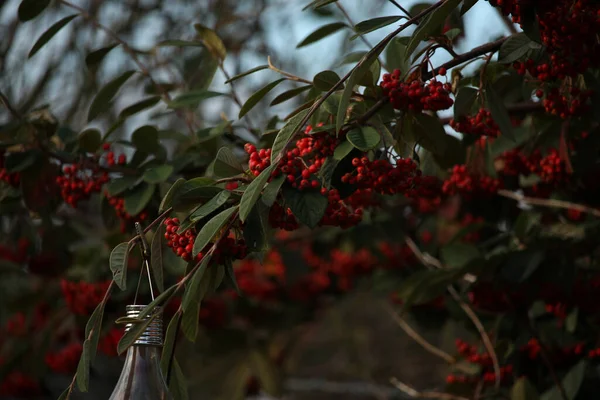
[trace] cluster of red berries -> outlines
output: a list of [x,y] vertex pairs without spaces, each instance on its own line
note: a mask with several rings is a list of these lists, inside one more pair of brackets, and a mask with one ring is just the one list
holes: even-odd
[[0,153],[0,180],[14,187],[18,187],[20,183],[20,173],[16,172],[14,173],[10,173],[4,168],[5,162],[5,155]]
[[76,369],[83,350],[82,344],[78,342],[74,342],[55,352],[48,352],[45,357],[45,363],[54,373],[72,374]]
[[[563,119],[573,116],[579,116],[589,111],[590,107],[587,103],[592,94],[591,90],[582,91],[576,88],[572,88],[563,94],[556,86],[549,91],[543,101],[543,104],[547,113],[559,116]],[[541,97],[542,91],[538,89],[536,96]]]
[[31,243],[28,238],[19,238],[18,242],[16,246],[6,246],[0,245],[0,260],[4,260],[18,264],[22,264],[26,261],[28,257],[28,253]]
[[[197,254],[195,258],[193,256],[193,248],[197,233],[194,228],[188,229],[179,235],[178,232],[180,224],[179,218],[167,218],[164,223],[166,226],[165,239],[167,239],[167,244],[177,256],[182,258],[187,261],[195,260],[200,262],[208,249],[212,245],[209,243],[206,248]],[[237,239],[228,235],[220,240],[212,256],[212,263],[221,264],[228,257],[234,259],[242,259],[246,257],[248,252],[244,239]]]
[[401,71],[396,69],[390,74],[384,74],[383,79],[380,85],[383,89],[384,95],[388,97],[393,107],[397,110],[418,112],[425,111],[436,111],[449,109],[453,105],[453,101],[450,96],[451,89],[451,85],[447,83],[443,84],[435,79],[430,80],[428,84],[424,82],[416,80],[409,82],[402,81],[401,76]]
[[555,149],[550,149],[547,155],[539,161],[539,165],[535,166],[534,172],[538,174],[544,183],[550,184],[557,186],[568,182],[570,173],[568,172],[565,160],[561,158],[557,150]]
[[126,155],[125,154],[121,154],[117,156],[115,154],[113,151],[109,151],[111,146],[109,143],[104,143],[103,146],[103,150],[107,152],[105,155],[105,160],[108,167],[111,167],[117,165],[125,165],[127,161],[126,159]]
[[63,279],[61,281],[61,287],[62,293],[68,308],[75,314],[78,315],[88,316],[93,312],[95,308],[102,300],[109,286],[111,281],[107,281],[94,283],[83,282],[74,282]]
[[122,233],[126,233],[128,224],[130,224],[137,221],[141,222],[145,221],[148,217],[148,212],[145,210],[136,215],[131,215],[126,211],[125,206],[125,199],[122,197],[112,197],[105,191],[105,196],[107,199],[110,206],[114,209],[117,216],[121,220],[121,225],[120,229]]
[[392,194],[403,193],[413,186],[413,182],[417,174],[417,164],[411,159],[397,159],[395,166],[386,159],[382,159],[371,161],[366,157],[352,159],[352,164],[355,168],[354,171],[348,173],[341,177],[342,182],[356,185],[360,188],[370,188],[376,192],[382,194]]
[[[463,217],[460,222],[461,227],[467,227],[474,224],[479,224],[485,222],[484,218],[480,216],[478,218],[470,213],[466,213]],[[463,236],[462,241],[466,242],[475,243],[480,240],[480,235],[479,231],[475,231],[467,233]]]
[[449,124],[455,130],[462,133],[475,136],[498,137],[500,134],[500,129],[491,116],[491,112],[485,109],[481,108],[475,116],[463,116],[456,120],[452,119]]
[[[481,376],[466,376],[448,375],[445,381],[449,384],[458,383],[475,383],[482,379],[483,379],[484,383],[490,384],[495,382],[496,378],[493,368],[493,362],[490,355],[487,353],[480,353],[477,346],[473,346],[460,339],[456,339],[455,345],[460,355],[468,361],[481,367]],[[509,381],[513,374],[513,366],[510,364],[500,367],[500,380],[503,384]]]
[[7,335],[13,337],[24,336],[31,332],[33,332],[43,328],[46,324],[47,320],[47,306],[42,304],[37,306],[34,310],[33,315],[29,322],[24,313],[20,312],[16,313],[7,320],[5,330]]
[[35,398],[40,395],[41,391],[38,381],[29,375],[19,371],[13,371],[3,378],[3,379],[0,383],[0,397],[5,398],[17,398],[28,399]]
[[482,176],[471,174],[467,169],[466,165],[455,165],[452,169],[452,173],[450,177],[443,182],[442,192],[448,196],[461,195],[465,200],[469,200],[492,197],[502,187],[502,183],[497,179],[492,178],[488,176]]
[[100,192],[103,185],[109,182],[109,176],[107,172],[100,171],[99,167],[95,167],[91,169],[86,168],[76,164],[63,166],[63,175],[56,177],[56,183],[61,187],[61,195],[66,203],[75,208],[80,201],[88,199],[94,192]]

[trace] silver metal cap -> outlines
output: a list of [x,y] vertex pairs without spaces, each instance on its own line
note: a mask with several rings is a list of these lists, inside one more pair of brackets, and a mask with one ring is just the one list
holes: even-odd
[[[155,307],[155,313],[158,313],[139,338],[134,343],[134,345],[159,346],[163,346],[163,328],[162,307]],[[128,305],[126,308],[126,316],[130,318],[138,318],[140,312],[146,308],[146,305]],[[124,331],[128,331],[134,324],[127,324]],[[143,319],[150,319],[152,315],[148,315]]]

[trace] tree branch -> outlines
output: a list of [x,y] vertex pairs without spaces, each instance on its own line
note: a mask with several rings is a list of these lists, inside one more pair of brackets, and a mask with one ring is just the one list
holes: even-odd
[[390,379],[391,384],[404,393],[412,398],[425,399],[455,400],[471,400],[461,396],[457,396],[449,393],[433,392],[420,392],[406,384],[399,381],[395,378]]
[[531,205],[535,205],[552,208],[571,209],[587,213],[600,218],[600,210],[598,209],[583,205],[560,200],[536,198],[526,196],[503,189],[502,189],[497,192],[500,196],[512,199],[519,202],[523,202]]

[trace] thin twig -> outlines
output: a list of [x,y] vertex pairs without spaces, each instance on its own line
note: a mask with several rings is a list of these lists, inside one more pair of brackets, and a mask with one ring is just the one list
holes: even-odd
[[271,60],[270,56],[267,56],[268,68],[284,76],[288,79],[294,81],[300,82],[312,85],[313,83],[312,81],[299,77],[288,72],[282,70],[274,66]]
[[523,195],[503,189],[498,191],[498,195],[515,200],[519,202],[523,202],[531,205],[535,205],[552,208],[571,209],[587,213],[600,218],[600,210],[595,208],[575,203],[560,200],[536,198]]
[[407,10],[394,0],[387,0],[401,10],[403,12],[410,18],[411,18],[411,16],[409,12]]
[[407,395],[413,398],[426,399],[454,400],[471,400],[461,396],[457,396],[449,393],[435,392],[420,392],[406,384],[401,382],[395,378],[391,378],[389,382],[398,389]]
[[[235,103],[242,109],[243,104],[235,89],[233,82],[229,82],[231,87],[231,95]],[[225,77],[228,82],[232,78],[225,68],[223,62],[223,60],[219,59],[219,68]],[[251,120],[247,114],[245,119],[248,131],[254,134],[254,128]]]

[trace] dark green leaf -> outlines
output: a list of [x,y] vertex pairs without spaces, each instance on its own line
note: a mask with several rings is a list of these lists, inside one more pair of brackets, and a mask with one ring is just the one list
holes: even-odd
[[354,146],[349,141],[345,140],[339,144],[336,148],[333,156],[335,160],[341,160],[344,158],[353,150]]
[[257,67],[256,67],[249,70],[240,74],[236,75],[225,81],[226,84],[232,82],[241,78],[249,75],[262,70],[269,69],[269,65],[262,65]]
[[328,199],[316,191],[299,191],[288,186],[283,187],[283,196],[286,204],[291,210],[295,217],[301,222],[310,228],[315,228],[322,218],[328,205]]
[[449,39],[447,40],[454,41],[462,32],[463,31],[459,28],[453,28],[444,33],[444,35]]
[[145,181],[152,184],[160,183],[166,181],[170,177],[173,170],[173,166],[169,165],[161,165],[156,167],[152,167],[148,169],[144,172],[143,179]]
[[6,157],[5,162],[3,166],[7,172],[12,173],[21,172],[26,170],[35,165],[39,158],[41,154],[38,150],[28,150],[26,151],[11,153]]
[[214,174],[218,177],[224,178],[233,176],[238,175],[244,172],[244,170],[239,160],[233,153],[230,149],[226,147],[222,147],[217,154],[214,164],[213,169]]
[[244,222],[260,196],[265,185],[270,177],[272,172],[277,166],[275,163],[262,171],[260,175],[253,180],[248,186],[244,192],[240,201],[239,217],[242,222]]
[[307,85],[299,87],[284,92],[279,95],[273,99],[269,106],[273,106],[282,103],[295,97],[309,89],[313,87],[312,85]]
[[78,141],[80,149],[86,152],[93,153],[99,149],[102,144],[102,136],[99,130],[92,128],[90,128],[85,130],[78,135]]
[[241,293],[235,276],[233,264],[231,259],[230,258],[226,258],[224,265],[225,269],[225,276],[230,285],[233,287],[238,295],[241,295]]
[[280,83],[286,79],[282,78],[268,84],[259,90],[249,97],[247,101],[243,104],[239,112],[238,118],[242,119],[241,118],[249,112],[252,108],[256,106],[258,102],[264,98],[266,94],[267,94]]
[[[584,378],[587,365],[586,360],[582,360],[570,369],[562,380],[562,386],[569,400],[575,400]],[[563,396],[558,388],[555,385],[553,388],[547,391],[541,396],[541,400],[564,400]]]
[[188,400],[189,397],[188,394],[187,382],[180,366],[175,357],[173,359],[172,373],[171,376],[172,378],[169,384],[169,390],[173,396],[175,400]]
[[88,54],[85,58],[85,62],[88,68],[91,69],[97,66],[111,50],[118,46],[118,44],[114,44],[109,46],[98,49]]
[[201,24],[197,23],[194,27],[198,33],[203,43],[212,54],[218,59],[222,61],[226,58],[226,49],[220,37],[216,33],[215,31]]
[[378,132],[373,127],[367,126],[362,127],[353,129],[347,133],[347,139],[353,146],[362,151],[367,151],[372,149],[376,147],[379,143],[381,139]]
[[179,326],[181,318],[181,311],[177,311],[174,315],[169,323],[165,334],[161,357],[161,369],[162,373],[165,377],[169,375],[168,371],[171,360],[174,356],[175,343],[177,339]]
[[318,73],[314,76],[313,81],[314,86],[318,89],[322,91],[328,91],[337,84],[341,80],[338,74],[330,70],[326,70]]
[[458,277],[462,275],[461,270],[449,269],[451,270],[441,269],[436,270],[420,270],[414,273],[402,281],[397,293],[399,297],[403,300],[403,309],[407,309],[414,305],[424,304],[434,299],[444,293],[447,286],[453,282]]
[[117,93],[121,87],[136,71],[131,70],[123,73],[123,74],[107,83],[104,87],[102,87],[93,100],[88,112],[87,122],[89,122],[94,119],[99,115],[109,109],[113,98]]
[[463,243],[454,243],[452,244],[446,245],[441,248],[441,258],[444,263],[445,264],[452,268],[461,268],[466,266],[477,259],[481,258],[481,253],[474,245]]
[[119,114],[119,119],[124,119],[130,116],[147,109],[155,105],[160,101],[161,97],[159,96],[152,96],[131,105],[123,109]]
[[131,140],[138,150],[147,153],[154,153],[159,146],[158,137],[158,130],[154,126],[146,125],[137,129],[133,132]]
[[90,340],[89,362],[93,363],[95,358],[100,336],[105,304],[107,304],[102,300],[96,307],[94,311],[90,317],[86,325],[85,334],[86,340]]
[[466,116],[470,115],[473,106],[478,95],[478,90],[474,88],[468,87],[461,87],[458,91],[455,99],[454,108],[454,119],[458,120],[462,116]]
[[214,217],[204,225],[196,237],[193,248],[193,253],[194,257],[204,249],[209,242],[211,242],[220,231],[228,222],[233,214],[238,211],[238,207],[236,206],[223,211]]
[[[201,263],[197,269],[193,274],[189,282],[186,287],[182,300],[181,307],[184,313],[190,310],[190,306],[193,306],[193,302],[199,304],[201,300],[199,289],[200,289],[200,284],[204,276],[209,264],[211,258],[210,256],[206,256],[202,259]],[[197,326],[197,319],[196,324]]]
[[30,58],[34,55],[53,37],[65,26],[72,20],[80,14],[74,14],[60,20],[54,24],[43,33],[35,43],[28,54],[28,58]]
[[244,224],[243,235],[247,246],[248,252],[262,252],[267,250],[269,246],[269,233],[271,229],[269,221],[269,212],[270,208],[262,202],[257,202],[248,216]]
[[57,400],[69,400],[72,392],[72,388],[70,386],[66,389],[64,390]]
[[155,283],[160,293],[164,291],[164,278],[163,255],[163,242],[165,231],[165,224],[161,222],[153,236],[150,250],[152,275]]
[[498,125],[503,136],[513,141],[515,140],[512,124],[507,110],[502,99],[496,92],[491,85],[486,85],[485,95],[489,109],[494,120]]
[[309,8],[318,9],[332,3],[336,2],[338,0],[313,0],[312,2],[305,6],[302,10],[303,11],[307,10]]
[[112,272],[114,281],[121,290],[126,290],[126,284],[128,264],[128,257],[130,249],[130,243],[124,242],[117,245],[112,251],[110,255],[109,262],[110,268]]
[[405,74],[409,71],[410,64],[406,55],[405,56],[408,43],[409,37],[404,37],[402,38],[395,38],[390,41],[386,48],[385,53],[386,64],[390,71],[391,72],[396,69],[400,70],[401,74]]
[[532,49],[541,47],[540,45],[534,42],[522,32],[520,32],[511,36],[504,42],[500,48],[498,56],[498,62],[507,64],[512,63],[522,58]]
[[333,34],[342,29],[347,27],[346,23],[336,22],[326,25],[322,26],[315,31],[310,34],[297,45],[297,48],[303,47],[318,41],[324,38]]
[[184,311],[182,318],[182,322],[181,329],[186,338],[191,342],[195,342],[198,333],[199,325],[200,301],[194,301],[187,307],[187,311]]
[[418,144],[424,148],[435,154],[443,154],[446,150],[447,139],[446,139],[447,135],[443,125],[438,117],[431,116],[423,113],[419,113],[415,115],[415,120],[414,127],[418,135]]
[[392,24],[404,17],[398,16],[386,16],[384,17],[378,17],[360,22],[355,25],[355,30],[358,33],[349,39],[352,40],[362,35],[379,29]]
[[173,200],[178,193],[178,192],[186,182],[186,180],[180,177],[171,187],[162,200],[159,209],[159,213],[164,212],[167,208],[171,207]]
[[19,6],[18,11],[18,17],[21,22],[25,22],[33,19],[36,17],[46,9],[50,3],[50,0],[23,0]]
[[464,0],[463,4],[461,8],[460,13],[461,17],[463,15],[471,9],[479,0]]
[[106,187],[107,191],[110,196],[115,196],[134,186],[138,179],[136,176],[124,176],[120,178],[117,178],[111,181]]
[[297,114],[289,119],[286,123],[280,130],[276,137],[274,142],[272,146],[271,161],[272,163],[276,162],[279,155],[284,151],[294,134],[301,128],[300,124],[305,116],[306,116],[309,110],[302,110]]
[[91,344],[90,340],[86,339],[83,344],[83,350],[78,364],[76,376],[76,381],[78,389],[82,392],[88,392],[90,374],[89,376],[91,360],[90,352],[91,354]]
[[195,91],[191,91],[180,95],[168,103],[168,107],[173,109],[182,108],[196,108],[203,101],[211,98],[220,96],[224,96],[226,94],[205,90],[197,90]]
[[575,307],[568,315],[565,320],[565,328],[569,333],[573,333],[575,332],[577,328],[579,309]]
[[512,400],[539,400],[539,395],[536,389],[526,377],[520,377],[514,384],[511,389],[510,395]]
[[264,204],[270,207],[274,204],[278,195],[282,185],[286,179],[286,175],[280,175],[269,182],[264,190],[263,195],[261,199]]
[[137,215],[146,208],[151,199],[156,187],[154,184],[150,184],[142,183],[135,188],[131,191],[125,194],[124,199],[124,204],[125,210],[129,215],[133,216]]
[[212,213],[227,202],[231,195],[231,192],[224,190],[218,194],[210,200],[194,211],[189,217],[192,222],[197,222],[204,218]]

